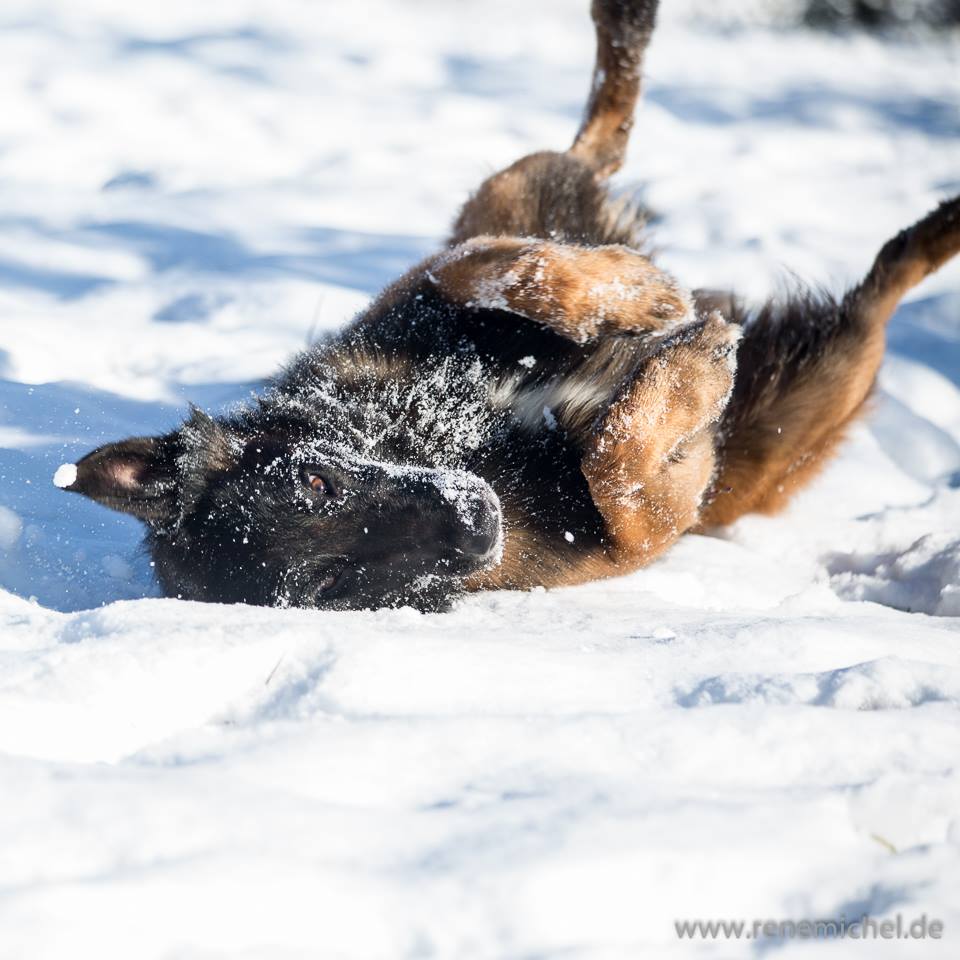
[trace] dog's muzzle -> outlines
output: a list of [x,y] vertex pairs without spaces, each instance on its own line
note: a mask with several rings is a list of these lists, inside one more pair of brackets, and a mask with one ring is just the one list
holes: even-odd
[[429,478],[437,489],[446,515],[450,550],[444,551],[446,564],[452,573],[467,575],[492,566],[499,562],[502,556],[503,534],[502,512],[499,499],[491,487],[480,477],[465,471],[437,471]]

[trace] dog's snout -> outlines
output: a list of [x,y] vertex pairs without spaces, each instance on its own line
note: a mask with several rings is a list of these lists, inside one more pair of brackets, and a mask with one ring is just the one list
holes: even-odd
[[490,488],[485,484],[462,505],[463,523],[459,530],[456,545],[457,550],[464,555],[485,560],[491,560],[499,553],[502,537],[502,520],[499,500]]
[[502,516],[500,502],[494,491],[482,478],[466,471],[446,471],[438,470],[422,478],[421,490],[437,524],[434,545],[438,564],[446,571],[460,575],[467,575],[498,561],[501,553],[502,535]]
[[425,576],[448,577],[466,577],[495,565],[502,557],[502,512],[499,499],[486,480],[465,470],[409,468],[381,471],[375,491],[382,505],[372,519],[363,518],[369,532],[342,551],[345,555],[356,558],[367,573],[381,565],[400,571],[412,579]]

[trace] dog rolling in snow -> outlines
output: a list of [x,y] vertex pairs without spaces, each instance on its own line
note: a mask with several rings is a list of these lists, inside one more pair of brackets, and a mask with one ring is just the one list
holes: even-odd
[[296,358],[258,401],[228,416],[211,417],[198,410],[176,431],[102,446],[58,477],[60,485],[143,520],[157,575],[165,594],[198,600],[347,609],[405,605],[440,611],[465,590],[567,585],[630,572],[657,557],[685,532],[729,523],[748,511],[775,512],[819,470],[869,396],[884,350],[885,326],[903,294],[960,250],[960,197],[949,201],[883,246],[865,280],[838,300],[805,293],[746,312],[730,295],[689,294],[638,251],[640,223],[608,198],[604,183],[623,161],[657,0],[593,0],[598,49],[593,86],[582,127],[567,153],[533,153],[487,180],[461,210],[447,248],[401,277],[344,331]]

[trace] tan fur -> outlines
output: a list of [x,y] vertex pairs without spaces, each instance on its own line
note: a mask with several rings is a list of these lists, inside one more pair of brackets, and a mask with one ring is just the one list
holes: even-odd
[[691,316],[691,303],[674,279],[636,252],[623,247],[585,247],[509,237],[477,237],[424,264],[421,269],[449,300],[464,306],[503,309],[545,325],[578,344],[616,333],[661,330]]
[[945,202],[909,229],[903,231],[887,243],[879,253],[869,273],[855,293],[858,309],[876,328],[885,324],[904,295],[926,277],[937,270],[960,251],[960,196]]
[[698,521],[701,501],[713,474],[715,454],[713,428],[723,410],[733,383],[733,353],[739,331],[715,315],[659,350],[613,403],[599,423],[585,451],[583,467],[594,502],[603,517],[610,540],[607,552],[624,572],[650,561]]
[[739,331],[717,316],[663,343],[628,381],[593,428],[585,449],[583,468],[594,501],[604,520],[606,534],[602,546],[585,550],[572,543],[564,550],[558,543],[542,544],[538,535],[505,518],[504,556],[501,565],[468,581],[468,589],[527,589],[538,584],[550,587],[567,586],[623,574],[650,562],[698,521],[701,501],[713,474],[715,452],[713,430],[731,387],[733,375],[733,351]]
[[528,590],[536,586],[558,587],[575,585],[609,577],[622,572],[603,548],[584,549],[573,544],[545,543],[540,536],[521,525],[512,525],[507,519],[505,526],[503,558],[498,566],[467,579],[466,584],[467,590],[510,589]]
[[634,110],[640,91],[643,58],[653,27],[655,3],[647,13],[642,3],[634,4],[640,10],[625,37],[623,13],[613,5],[595,0],[591,10],[597,37],[597,50],[592,87],[583,122],[569,153],[592,167],[599,178],[606,178],[621,167],[632,127]]
[[867,350],[862,361],[851,348],[849,353],[836,355],[821,367],[822,377],[813,377],[796,387],[788,402],[781,405],[775,414],[777,426],[775,431],[757,430],[754,436],[744,438],[744,446],[725,445],[715,485],[718,492],[712,502],[706,506],[700,525],[703,529],[731,523],[747,512],[775,513],[784,507],[792,496],[820,473],[844,437],[846,430],[860,412],[872,386],[883,351]]
[[[596,180],[590,167],[568,154],[539,152],[524,157],[487,179],[464,205],[458,216],[449,242],[452,246],[479,235],[508,235],[518,237],[539,236],[578,243],[599,231],[615,243],[632,239],[632,232],[618,229],[617,212],[607,202],[606,191]],[[570,224],[591,224],[588,231],[572,230]]]

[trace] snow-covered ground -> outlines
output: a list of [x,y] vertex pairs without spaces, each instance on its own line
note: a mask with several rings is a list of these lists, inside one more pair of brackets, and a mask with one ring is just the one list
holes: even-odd
[[[350,4],[296,0],[6,0],[0,13],[0,766],[0,959],[574,958],[783,956],[958,957],[960,938],[960,263],[927,281],[897,313],[877,401],[833,467],[781,518],[748,518],[719,538],[689,537],[652,568],[622,580],[570,590],[477,596],[442,617],[399,611],[354,614],[209,606],[157,599],[135,523],[53,487],[54,469],[103,441],[171,426],[191,399],[212,409],[244,395],[317,332],[341,323],[384,283],[436,245],[461,198],[484,174],[534,148],[566,146],[577,124],[593,54],[586,0],[371,0]],[[797,276],[835,289],[859,277],[882,241],[960,186],[960,39],[946,35],[911,44],[706,21],[699,0],[665,0],[630,162],[617,182],[656,210],[660,260],[689,285],[726,285],[759,297]],[[941,941],[678,941],[674,919],[858,918],[942,919]]]

